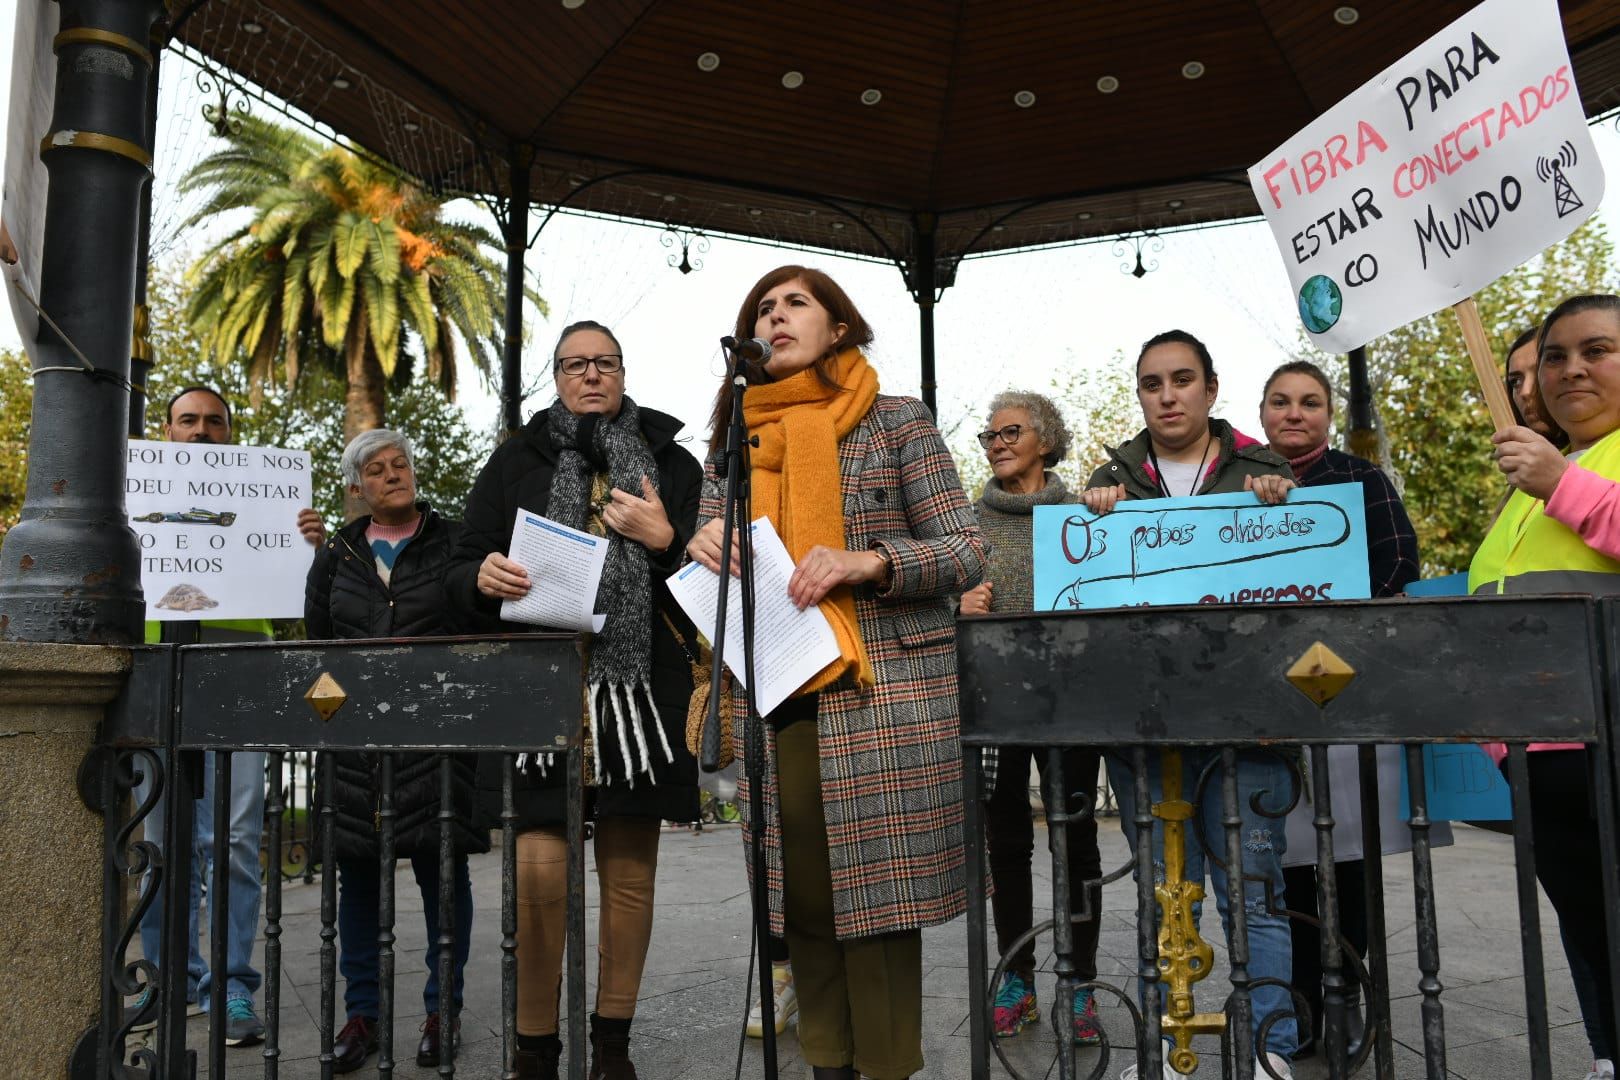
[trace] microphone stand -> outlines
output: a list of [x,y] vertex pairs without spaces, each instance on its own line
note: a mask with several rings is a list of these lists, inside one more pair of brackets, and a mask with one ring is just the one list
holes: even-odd
[[754,650],[755,608],[753,550],[750,522],[750,447],[757,444],[747,434],[743,405],[747,382],[744,356],[727,345],[733,393],[731,414],[720,470],[725,479],[722,543],[722,567],[718,587],[708,715],[703,729],[700,766],[706,773],[718,770],[721,732],[719,691],[726,639],[730,577],[728,562],[734,534],[737,540],[741,568],[739,591],[743,632],[744,670],[749,672],[745,688],[744,765],[749,784],[750,858],[752,882],[752,910],[757,947],[765,1080],[778,1080],[773,980],[769,959],[770,926],[767,877],[763,844],[764,819],[763,792],[765,765],[763,722],[756,707]]

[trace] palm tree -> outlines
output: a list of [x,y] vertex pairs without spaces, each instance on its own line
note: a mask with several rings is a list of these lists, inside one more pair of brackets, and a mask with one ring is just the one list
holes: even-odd
[[[196,164],[180,182],[181,193],[207,192],[207,201],[184,224],[189,227],[227,212],[248,209],[252,217],[210,247],[187,275],[192,294],[186,316],[209,352],[222,359],[244,358],[255,395],[280,367],[289,386],[296,382],[301,359],[327,363],[346,380],[345,439],[384,424],[386,383],[409,381],[419,352],[429,377],[454,401],[456,337],[461,338],[479,371],[488,377],[501,353],[502,266],[489,252],[501,243],[489,230],[443,217],[443,204],[393,169],[345,146],[327,144],[301,132],[250,116],[225,137],[227,145]],[[544,310],[539,295],[525,291]]]

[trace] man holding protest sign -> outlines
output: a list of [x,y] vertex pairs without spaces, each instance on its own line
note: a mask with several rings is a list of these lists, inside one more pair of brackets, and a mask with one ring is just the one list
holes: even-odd
[[[211,972],[205,964],[198,944],[198,921],[205,869],[210,903],[221,894],[215,885],[219,868],[213,864],[214,752],[205,754],[201,794],[195,808],[192,872],[189,884],[187,1014],[198,1015],[205,1011],[210,984],[216,976],[226,979],[226,1045],[249,1046],[262,1040],[265,1028],[253,1010],[253,998],[262,978],[252,965],[252,947],[256,936],[260,893],[259,848],[264,819],[266,754],[243,752],[233,754],[230,804],[227,971]],[[181,389],[168,403],[164,428],[165,442],[220,445],[232,443],[230,406],[219,392],[203,385]],[[267,618],[146,622],[146,642],[175,641],[235,642],[272,640],[273,630]],[[162,888],[140,923],[143,953],[153,963],[161,962]],[[324,542],[326,531],[317,512],[306,506],[297,511],[297,530],[312,548]],[[131,1030],[144,1030],[156,1025],[157,997],[148,986],[132,1006],[137,1018]],[[162,838],[168,805],[162,798],[145,821],[147,837]],[[147,778],[135,790],[137,804],[144,800],[151,784]],[[156,520],[187,516],[158,514]],[[226,522],[223,512],[215,521]]]

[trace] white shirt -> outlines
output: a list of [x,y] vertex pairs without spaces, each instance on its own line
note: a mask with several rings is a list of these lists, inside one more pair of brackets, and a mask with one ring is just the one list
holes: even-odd
[[1173,497],[1196,495],[1202,479],[1202,465],[1198,463],[1184,463],[1168,461],[1159,461],[1159,466],[1163,488]]

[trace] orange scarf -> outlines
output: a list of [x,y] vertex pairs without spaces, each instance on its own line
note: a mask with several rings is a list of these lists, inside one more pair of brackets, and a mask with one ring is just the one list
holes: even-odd
[[[859,424],[873,406],[879,389],[877,375],[857,348],[837,355],[830,374],[841,389],[826,386],[811,367],[776,382],[750,386],[745,395],[744,414],[750,436],[758,436],[759,446],[751,451],[751,488],[753,513],[769,518],[796,563],[816,544],[842,550],[846,547],[838,442]],[[840,585],[818,604],[833,628],[842,655],[808,681],[799,693],[818,691],[852,671],[859,686],[870,687],[875,679],[859,629],[852,586]]]

